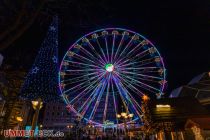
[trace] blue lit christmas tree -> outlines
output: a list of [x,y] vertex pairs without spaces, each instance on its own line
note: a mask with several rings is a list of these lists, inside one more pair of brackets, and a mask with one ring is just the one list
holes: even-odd
[[51,101],[60,100],[60,98],[58,94],[59,93],[58,82],[58,18],[54,17],[52,22],[48,30],[47,35],[45,39],[42,44],[38,54],[32,67],[27,76],[21,91],[21,98],[29,100],[35,100],[39,98],[41,98],[43,102],[47,102]]

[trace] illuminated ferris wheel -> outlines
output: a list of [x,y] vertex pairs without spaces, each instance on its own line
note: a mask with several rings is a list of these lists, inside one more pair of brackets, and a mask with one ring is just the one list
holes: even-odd
[[126,29],[116,28],[106,28],[108,29],[103,29],[92,32],[82,37],[71,46],[65,55],[60,66],[59,81],[61,93],[67,105],[78,115],[88,122],[90,122],[96,125],[103,125],[108,120],[116,124],[120,123],[117,117],[117,114],[124,110],[134,116],[132,120],[140,120],[142,115],[141,104],[141,100],[142,96],[146,95],[150,97],[155,97],[160,98],[163,93],[165,85],[165,69],[164,64],[159,52],[151,42],[141,35],[135,32]]

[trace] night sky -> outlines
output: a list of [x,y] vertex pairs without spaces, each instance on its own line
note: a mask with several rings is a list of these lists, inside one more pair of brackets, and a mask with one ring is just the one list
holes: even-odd
[[[67,10],[61,10],[58,12],[60,19],[60,32],[59,30],[60,38],[59,57],[60,61],[70,45],[80,37],[91,31],[102,28],[109,27],[120,27],[130,29],[141,34],[154,43],[164,59],[167,71],[168,88],[167,93],[168,93],[173,89],[188,83],[193,77],[199,74],[210,70],[210,1],[205,0],[189,1],[176,1],[172,2],[158,1],[143,1],[139,0],[133,1],[116,1],[114,2],[110,0],[105,1],[103,8],[97,5],[97,1],[94,0],[89,7],[84,6],[78,11],[73,5]],[[31,66],[40,46],[41,43],[45,36],[49,20],[43,21],[42,25],[37,19],[27,32],[7,49],[3,51],[3,55],[5,55],[5,62],[11,63],[17,66],[21,65],[27,69]],[[84,13],[80,12],[84,10]]]

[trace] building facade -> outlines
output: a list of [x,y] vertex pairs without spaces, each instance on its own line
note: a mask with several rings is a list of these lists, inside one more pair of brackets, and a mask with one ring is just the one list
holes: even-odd
[[74,120],[76,119],[76,115],[71,112],[69,112],[65,104],[66,103],[56,102],[49,102],[51,103],[47,103],[44,109],[43,120],[43,129],[47,129],[65,131],[69,131],[69,127],[67,126],[71,126],[74,125]]

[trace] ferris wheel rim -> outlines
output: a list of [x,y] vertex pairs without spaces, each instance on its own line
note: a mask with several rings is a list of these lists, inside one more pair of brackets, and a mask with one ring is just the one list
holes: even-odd
[[[61,72],[62,68],[62,63],[66,57],[69,50],[70,51],[80,40],[81,42],[81,39],[89,36],[93,34],[98,32],[105,31],[114,30],[127,31],[131,33],[135,34],[139,36],[143,39],[148,41],[151,46],[154,47],[159,56],[161,57],[160,53],[157,49],[152,42],[142,35],[138,33],[131,30],[126,29],[122,28],[104,28],[102,29],[96,30],[87,34],[86,34],[78,39],[77,41],[70,46],[64,56],[60,65],[60,69],[59,69]],[[61,80],[60,76],[61,76],[59,71],[59,88],[61,92],[62,95],[61,84],[60,86],[61,81],[60,78]],[[160,60],[163,68],[165,71],[165,65],[162,58]],[[165,88],[165,84],[164,83],[161,87],[161,96],[162,94],[162,93]],[[163,75],[163,79],[166,79],[166,75],[164,70]],[[94,123],[99,124],[101,123],[94,122]],[[66,100],[65,102],[68,104]],[[77,113],[79,114],[78,111]]]

